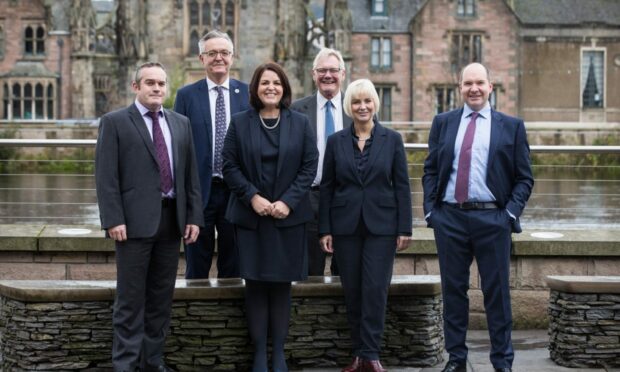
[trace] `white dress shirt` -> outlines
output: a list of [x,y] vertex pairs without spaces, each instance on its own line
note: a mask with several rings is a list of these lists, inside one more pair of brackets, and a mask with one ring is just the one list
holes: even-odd
[[[171,167],[171,172],[173,183],[173,189],[168,193],[163,196],[170,197],[175,197],[174,182],[174,174],[175,174],[172,150],[172,142],[171,133],[164,114],[161,107],[158,111],[162,113],[159,117],[159,122],[166,145],[169,159]],[[153,139],[153,122],[150,116],[146,115],[150,110],[144,106],[136,99],[135,104],[139,111],[145,123],[150,135],[151,139]]]
[[[326,105],[328,100],[319,93],[321,92],[317,92],[317,128],[317,146],[319,153],[319,159],[317,171],[317,174],[313,183],[312,186],[319,186],[321,181],[326,144],[325,133],[325,113]],[[334,119],[335,133],[343,129],[342,100],[340,91],[338,94],[331,99],[332,105],[332,115]]]
[[[215,149],[215,134],[216,129],[215,125],[216,109],[216,102],[218,95],[217,89],[215,88],[219,85],[215,83],[208,78],[206,78],[207,83],[208,87],[210,108],[211,118],[211,132],[212,136],[211,140],[212,156],[212,168],[213,164]],[[221,84],[226,110],[226,128],[227,130],[230,122],[231,115],[230,100],[229,79],[227,79]],[[213,177],[214,176],[222,178],[222,174],[217,173],[213,173]]]

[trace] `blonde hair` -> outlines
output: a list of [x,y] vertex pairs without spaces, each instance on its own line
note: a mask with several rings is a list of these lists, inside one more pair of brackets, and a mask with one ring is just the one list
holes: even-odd
[[347,88],[344,99],[343,106],[345,112],[348,116],[352,117],[352,102],[353,98],[362,95],[368,95],[372,100],[374,104],[375,108],[375,114],[379,112],[380,108],[380,104],[379,97],[376,91],[374,84],[370,80],[366,79],[359,79],[352,82]]

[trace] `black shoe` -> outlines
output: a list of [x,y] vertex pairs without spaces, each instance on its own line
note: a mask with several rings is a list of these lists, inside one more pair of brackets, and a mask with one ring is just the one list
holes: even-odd
[[445,366],[442,372],[466,372],[467,370],[466,363],[459,363],[455,361],[449,361]]
[[495,372],[512,372],[512,369],[509,367],[505,367],[501,368],[495,368]]

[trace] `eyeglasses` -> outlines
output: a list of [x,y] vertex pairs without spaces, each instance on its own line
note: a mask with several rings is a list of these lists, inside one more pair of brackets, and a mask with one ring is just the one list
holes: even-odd
[[322,76],[327,74],[328,72],[333,75],[336,74],[342,70],[339,68],[316,68],[314,71],[318,72],[316,73]]
[[218,54],[223,58],[227,58],[231,56],[232,54],[232,52],[228,50],[211,50],[209,51],[203,52],[202,54],[207,56],[210,58],[216,58]]

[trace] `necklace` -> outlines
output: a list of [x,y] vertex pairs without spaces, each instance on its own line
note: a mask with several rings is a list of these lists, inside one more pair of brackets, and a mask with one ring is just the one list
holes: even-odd
[[259,115],[260,120],[263,127],[268,130],[272,130],[276,128],[279,124],[280,120],[280,115],[278,115],[277,120],[275,124],[271,126],[268,126],[264,121],[262,117],[262,116]]

